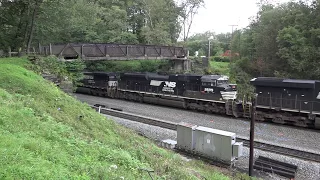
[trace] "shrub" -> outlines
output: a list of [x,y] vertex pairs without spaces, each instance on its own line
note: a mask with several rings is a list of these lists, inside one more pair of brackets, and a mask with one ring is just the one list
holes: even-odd
[[211,56],[210,61],[223,62],[230,62],[230,58],[229,57],[215,56],[213,57],[212,58]]

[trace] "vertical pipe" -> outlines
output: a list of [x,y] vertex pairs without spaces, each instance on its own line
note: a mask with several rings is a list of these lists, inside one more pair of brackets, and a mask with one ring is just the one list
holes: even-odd
[[255,102],[256,98],[253,98],[252,102],[251,111],[251,115],[250,132],[250,149],[249,166],[249,176],[252,176],[253,170],[253,164],[254,148],[254,133],[255,117]]

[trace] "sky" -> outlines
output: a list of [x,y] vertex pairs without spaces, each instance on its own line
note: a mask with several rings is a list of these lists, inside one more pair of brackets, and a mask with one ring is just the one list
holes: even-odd
[[[231,32],[233,28],[229,25],[239,25],[233,29],[240,28],[244,28],[248,26],[250,22],[249,18],[255,15],[258,11],[257,2],[261,2],[258,0],[205,0],[205,7],[198,10],[198,14],[195,16],[190,32],[191,35],[197,33],[202,33],[208,31],[212,31],[218,33],[222,33]],[[290,0],[272,0],[274,4],[287,2]]]

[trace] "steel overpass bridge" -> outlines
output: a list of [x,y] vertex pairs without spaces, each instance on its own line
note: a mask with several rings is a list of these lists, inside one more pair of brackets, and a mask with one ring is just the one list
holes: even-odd
[[65,44],[50,44],[46,46],[42,46],[39,44],[38,52],[37,53],[45,56],[50,55],[54,55],[58,57],[66,60],[70,60],[80,58],[86,61],[116,60],[123,60],[127,61],[132,60],[169,60],[174,61],[174,69],[181,70],[186,70],[190,69],[190,64],[187,58],[188,56],[188,52],[185,48],[181,47],[169,46],[145,45],[134,45],[114,44],[92,43],[69,43]]

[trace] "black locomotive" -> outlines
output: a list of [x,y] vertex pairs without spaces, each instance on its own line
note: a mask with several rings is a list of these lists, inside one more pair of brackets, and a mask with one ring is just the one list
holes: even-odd
[[293,124],[297,126],[307,127],[308,126],[314,127],[320,130],[320,81],[312,80],[305,80],[285,79],[279,78],[259,77],[251,80],[251,84],[255,86],[257,96],[256,109],[256,119],[261,121],[265,121],[269,120],[276,123],[285,124]]
[[[122,74],[99,72],[86,72],[81,86],[77,88],[77,92],[128,100],[187,109],[203,111],[210,113],[221,114],[237,117],[251,117],[251,103],[244,103],[237,99],[236,85],[228,83],[228,77],[220,75],[197,75],[185,74],[163,75],[155,73],[120,73]],[[320,129],[320,96],[319,92],[320,88],[320,81],[282,79],[276,78],[256,78],[251,80],[251,84],[256,87],[256,119],[260,121],[270,121],[282,124],[291,124],[304,127],[312,127]]]

